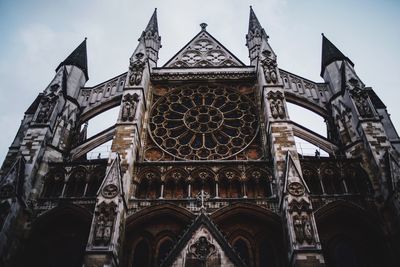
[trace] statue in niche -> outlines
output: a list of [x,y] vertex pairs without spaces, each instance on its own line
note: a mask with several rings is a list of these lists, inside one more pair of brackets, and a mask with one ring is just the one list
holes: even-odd
[[98,210],[96,213],[96,217],[94,235],[94,245],[99,246],[106,246],[110,243],[112,230],[113,229],[116,211],[116,203],[105,204],[104,202],[99,205]]
[[293,216],[293,224],[296,237],[296,241],[301,244],[305,241],[309,244],[313,243],[314,237],[313,230],[309,216],[305,214],[300,217],[300,216],[296,214],[296,215]]
[[277,66],[276,59],[274,59],[272,54],[271,51],[265,50],[261,53],[263,54],[264,58],[261,62],[264,71],[264,75],[267,83],[271,83],[276,84],[278,81],[276,68]]
[[361,117],[363,117],[370,118],[374,116],[372,109],[369,103],[368,98],[369,98],[367,92],[363,90],[358,87],[356,87],[350,91],[352,97],[359,113]]
[[36,122],[39,123],[47,123],[50,118],[51,115],[55,105],[56,100],[58,97],[53,94],[50,95],[42,97],[41,101],[40,102],[40,107],[36,118]]
[[123,103],[121,119],[123,121],[133,121],[135,116],[137,105],[138,100],[139,102],[139,97],[136,93],[132,95],[130,94],[125,95],[123,99]]
[[270,108],[271,114],[274,119],[279,119],[277,118],[284,119],[286,115],[285,108],[283,102],[283,96],[281,92],[276,92],[270,91],[267,96],[267,100],[268,98],[270,101]]
[[303,243],[304,239],[303,223],[302,222],[298,215],[294,215],[293,218],[293,224],[296,237],[296,241],[299,243]]
[[302,218],[302,223],[303,227],[304,235],[305,240],[309,243],[312,243],[313,239],[313,231],[309,216],[307,215],[303,215]]
[[141,83],[143,74],[143,71],[145,67],[145,62],[141,60],[144,56],[144,54],[140,52],[135,55],[136,60],[135,61],[132,57],[130,60],[130,64],[129,69],[130,70],[129,83],[131,85],[138,85]]

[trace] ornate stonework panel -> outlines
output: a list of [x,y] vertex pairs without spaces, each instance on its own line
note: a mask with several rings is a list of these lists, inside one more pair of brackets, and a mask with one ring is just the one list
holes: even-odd
[[226,67],[237,66],[243,66],[245,65],[241,62],[206,31],[202,31],[177,54],[163,66],[166,67],[182,68],[191,67],[211,67],[222,66]]
[[[155,149],[147,150],[145,156],[160,159],[164,153],[177,158],[187,160],[206,160],[225,159],[237,154],[245,149],[257,135],[259,127],[258,118],[251,88],[240,86],[229,86],[221,84],[209,85],[201,85],[195,84],[167,90],[155,89],[155,95],[161,92],[152,107],[149,124],[151,138],[161,151]],[[249,151],[251,157],[257,158],[256,151]]]

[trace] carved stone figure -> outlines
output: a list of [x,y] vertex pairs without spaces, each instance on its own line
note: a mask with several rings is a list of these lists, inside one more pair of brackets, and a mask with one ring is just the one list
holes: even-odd
[[137,102],[139,101],[139,97],[136,93],[132,95],[130,94],[125,95],[123,99],[123,103],[121,119],[123,121],[132,121],[134,120],[135,112],[136,114]]
[[107,204],[103,202],[98,207],[96,214],[95,226],[94,235],[94,245],[99,246],[107,246],[111,239],[111,234],[113,229],[116,212],[116,204],[114,203]]
[[279,119],[277,118],[283,119],[286,117],[285,106],[284,108],[283,100],[283,96],[281,92],[276,92],[270,91],[267,96],[267,97],[270,101],[270,106],[271,114],[274,119]]
[[132,57],[130,60],[130,64],[129,69],[130,70],[129,83],[131,85],[138,85],[141,83],[143,74],[143,71],[145,67],[145,62],[141,60],[143,58],[144,54],[139,52],[135,56],[136,60],[135,61]]
[[296,237],[296,241],[300,243],[303,243],[304,239],[303,223],[302,222],[298,215],[294,215],[293,218],[293,224]]
[[50,118],[51,115],[55,105],[55,102],[58,97],[54,95],[50,95],[48,96],[44,96],[42,99],[41,98],[39,111],[36,118],[36,122],[39,123],[47,123]]
[[267,83],[271,83],[275,84],[279,81],[278,80],[276,69],[277,65],[276,60],[273,56],[271,52],[272,51],[264,50],[262,53],[264,57],[264,58],[261,62],[264,71],[264,75]]
[[300,217],[300,216],[296,214],[296,215],[293,216],[293,224],[296,237],[296,241],[299,243],[303,243],[305,241],[309,244],[313,243],[314,237],[313,231],[309,215],[305,214]]
[[307,215],[303,215],[302,218],[302,222],[304,234],[305,239],[308,243],[312,243],[313,239],[313,233],[312,226],[310,220],[310,219]]
[[359,88],[355,87],[351,92],[352,97],[359,113],[361,117],[368,118],[370,118],[374,116],[372,109],[369,103],[368,98],[369,98],[367,93]]

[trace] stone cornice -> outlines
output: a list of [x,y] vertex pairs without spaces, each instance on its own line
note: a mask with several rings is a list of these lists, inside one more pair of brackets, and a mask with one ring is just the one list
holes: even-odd
[[211,80],[256,80],[256,72],[254,67],[250,66],[251,67],[238,67],[216,68],[186,68],[182,69],[174,68],[153,68],[151,75],[151,82],[177,81],[186,81],[190,80],[194,81]]

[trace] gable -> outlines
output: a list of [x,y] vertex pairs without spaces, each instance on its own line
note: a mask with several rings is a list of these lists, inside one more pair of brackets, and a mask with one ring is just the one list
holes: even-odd
[[243,63],[206,31],[204,29],[198,34],[185,46],[172,58],[162,67],[184,68],[191,67],[216,67],[245,66]]
[[244,264],[226,240],[222,234],[212,222],[207,215],[201,213],[178,241],[174,248],[170,252],[166,258],[161,264],[162,267],[174,267],[213,266],[240,267],[244,266]]

